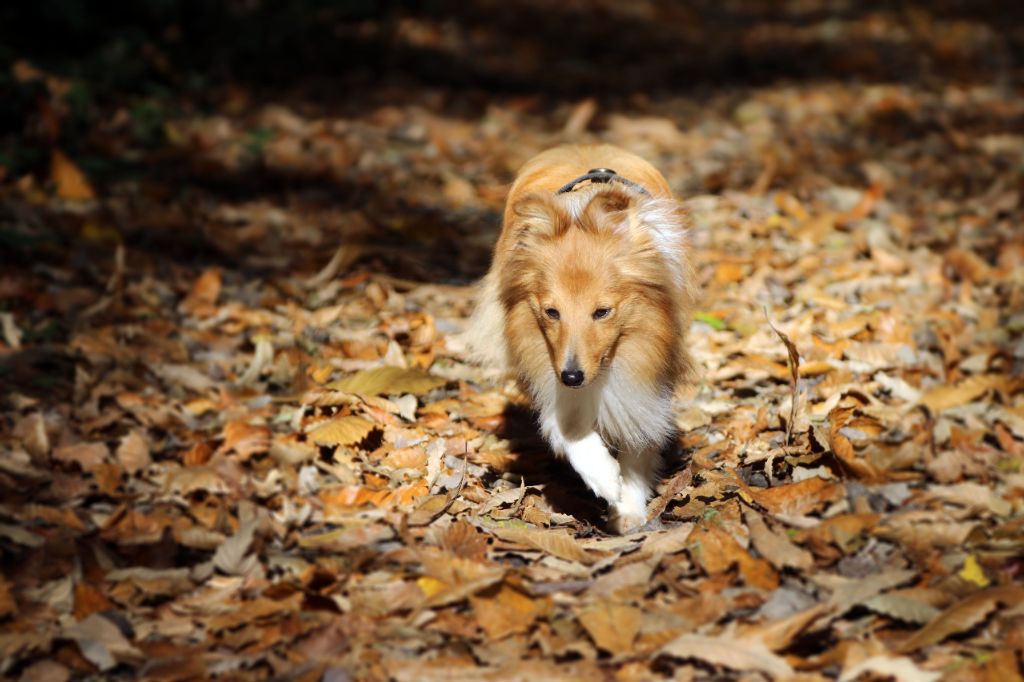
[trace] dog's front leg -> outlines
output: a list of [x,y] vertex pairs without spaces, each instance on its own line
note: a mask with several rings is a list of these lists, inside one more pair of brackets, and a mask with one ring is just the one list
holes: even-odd
[[553,450],[557,453],[565,456],[574,470],[578,473],[584,482],[594,493],[608,502],[610,506],[616,504],[622,493],[622,480],[619,463],[610,452],[598,433],[591,431],[578,437],[571,437],[563,433],[556,417],[552,416],[543,421],[542,430]]
[[660,460],[660,448],[645,448],[636,451],[624,450],[619,454],[622,482],[620,497],[611,505],[610,528],[615,532],[621,534],[632,531],[646,523],[646,504],[656,482]]

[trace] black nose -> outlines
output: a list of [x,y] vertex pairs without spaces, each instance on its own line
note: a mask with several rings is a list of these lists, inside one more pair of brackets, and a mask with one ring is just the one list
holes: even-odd
[[584,380],[584,372],[580,369],[573,370],[565,370],[561,372],[561,380],[566,386],[575,387],[580,386]]

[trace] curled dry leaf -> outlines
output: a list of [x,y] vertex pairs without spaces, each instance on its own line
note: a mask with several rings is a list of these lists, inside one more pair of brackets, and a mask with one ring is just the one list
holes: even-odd
[[903,653],[910,653],[940,642],[952,635],[967,631],[979,624],[1001,606],[1017,607],[1024,602],[1024,587],[1010,585],[990,588],[974,594],[958,602],[938,615],[924,627],[899,646],[898,650]]

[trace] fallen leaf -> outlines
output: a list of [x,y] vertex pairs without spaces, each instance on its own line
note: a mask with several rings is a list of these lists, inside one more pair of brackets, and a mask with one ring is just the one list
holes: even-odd
[[860,679],[865,674],[891,679],[895,682],[936,682],[943,676],[941,672],[932,672],[921,669],[911,659],[904,657],[875,656],[859,662],[855,665],[844,669],[839,678],[839,682],[853,682]]
[[815,477],[798,482],[780,485],[764,489],[751,488],[749,492],[754,502],[773,513],[794,516],[805,515],[818,509],[826,504],[840,499],[844,494],[842,485]]
[[52,149],[51,154],[50,176],[55,185],[58,198],[76,201],[89,201],[95,199],[95,192],[84,174],[64,153],[57,149]]
[[691,634],[684,634],[661,647],[659,652],[680,658],[696,660],[733,670],[743,672],[760,672],[779,678],[785,678],[793,675],[794,671],[786,660],[771,652],[764,643],[758,640],[744,640],[731,638],[726,636],[716,637]]
[[374,424],[358,416],[349,415],[332,419],[316,426],[308,435],[310,440],[317,445],[326,446],[351,445],[362,441],[374,428]]
[[408,369],[392,366],[384,366],[377,368],[364,370],[338,381],[327,384],[327,388],[359,395],[399,395],[403,394],[422,395],[445,384],[446,380],[417,369]]
[[1015,607],[1024,602],[1024,587],[1010,585],[990,588],[974,594],[958,602],[941,613],[925,626],[900,645],[897,650],[901,653],[910,653],[943,641],[949,636],[970,630],[987,618],[990,614],[1001,606]]
[[501,585],[478,592],[469,598],[469,602],[480,626],[490,640],[499,640],[515,633],[526,632],[539,615],[547,611],[548,606],[545,599],[534,599],[506,584]]
[[622,655],[630,653],[641,624],[642,613],[639,608],[605,602],[584,609],[576,614],[580,623],[597,646],[614,655]]
[[505,527],[485,525],[482,530],[504,540],[525,545],[562,559],[588,564],[592,563],[597,560],[597,556],[583,549],[575,538],[564,530],[543,530],[528,528]]
[[116,456],[119,463],[129,475],[133,475],[151,465],[150,448],[143,431],[137,429],[130,432],[122,438],[116,452]]
[[1008,391],[1013,384],[1013,380],[1008,375],[1000,374],[982,374],[971,376],[954,385],[941,385],[924,392],[920,399],[920,403],[928,408],[931,412],[936,413],[964,405],[976,399],[990,390]]
[[966,557],[963,567],[957,574],[965,580],[983,588],[988,586],[991,582],[986,576],[975,555],[971,554]]
[[132,645],[113,622],[99,614],[92,614],[83,620],[65,627],[62,632],[63,637],[75,641],[84,656],[102,671],[106,671],[115,667],[121,662],[129,662],[136,663],[143,659],[143,653]]
[[750,531],[751,540],[756,550],[778,569],[791,568],[803,571],[813,568],[813,556],[805,550],[793,544],[785,534],[773,531],[766,525],[760,514],[748,508],[744,513],[744,518]]

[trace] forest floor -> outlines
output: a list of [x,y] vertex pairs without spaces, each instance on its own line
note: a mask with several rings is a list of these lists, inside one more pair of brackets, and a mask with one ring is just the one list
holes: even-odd
[[[529,94],[480,97],[423,87],[362,93],[366,106],[343,112],[284,91],[275,98],[225,88],[215,109],[157,118],[115,105],[93,117],[84,156],[51,145],[43,172],[0,171],[0,599],[0,674],[26,679],[526,680],[771,679],[1019,680],[1024,642],[1024,233],[1020,227],[1024,147],[1024,100],[1014,88],[981,81],[857,83],[834,79],[731,86],[660,97],[558,100]],[[605,533],[604,507],[539,439],[526,401],[510,379],[468,363],[458,337],[472,305],[471,282],[486,270],[507,185],[524,159],[550,146],[569,141],[614,143],[641,154],[661,169],[691,212],[693,249],[703,293],[691,339],[702,370],[699,382],[679,394],[679,441],[649,512],[657,528],[622,537]],[[28,126],[53,142],[68,119],[69,82],[20,61],[15,80],[42,93]],[[954,31],[949,50],[973,43]]]

